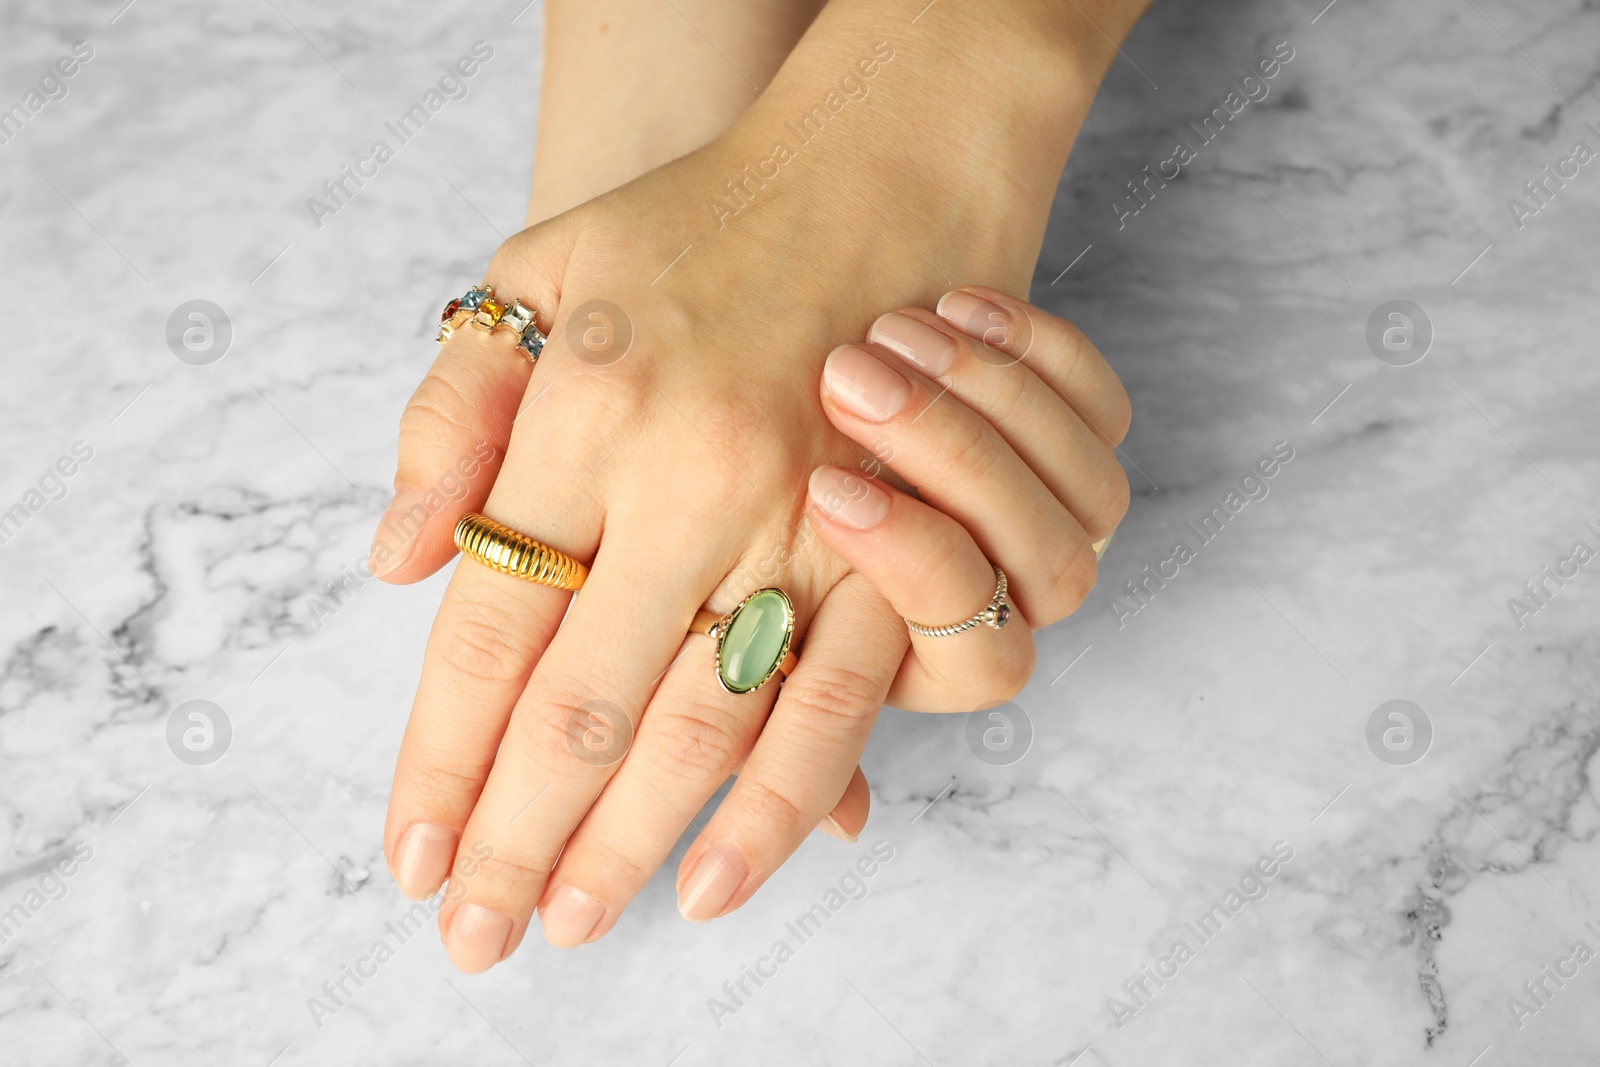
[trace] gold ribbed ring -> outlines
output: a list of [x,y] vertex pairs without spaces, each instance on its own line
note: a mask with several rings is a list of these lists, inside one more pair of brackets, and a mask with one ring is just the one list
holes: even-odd
[[495,570],[533,583],[557,589],[574,590],[581,588],[588,574],[588,568],[573,558],[515,530],[477,513],[467,513],[458,523],[454,532],[454,543],[462,553]]

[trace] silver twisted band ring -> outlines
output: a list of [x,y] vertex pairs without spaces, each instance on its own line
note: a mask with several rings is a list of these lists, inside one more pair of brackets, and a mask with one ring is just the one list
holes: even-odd
[[995,591],[989,603],[975,615],[958,623],[941,626],[929,626],[906,619],[906,624],[913,633],[928,637],[942,637],[961,633],[975,628],[981,624],[997,629],[1003,628],[1009,620],[1012,611],[1007,601],[1007,578],[1002,570],[991,563],[996,579]]

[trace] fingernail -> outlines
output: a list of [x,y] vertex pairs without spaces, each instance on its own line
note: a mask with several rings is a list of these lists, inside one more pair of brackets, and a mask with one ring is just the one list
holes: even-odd
[[824,381],[830,393],[843,406],[860,417],[875,422],[882,422],[903,408],[911,396],[911,384],[906,378],[860,347],[848,345],[835,349],[829,356],[824,369]]
[[477,904],[465,903],[454,914],[446,944],[446,949],[454,965],[461,971],[468,974],[480,973],[490,968],[502,958],[512,930],[512,919]]
[[414,900],[426,900],[441,886],[449,872],[456,850],[458,835],[440,824],[418,823],[407,829],[400,839],[396,849],[394,871],[396,883],[404,894]]
[[879,318],[869,330],[869,340],[888,348],[928,375],[936,377],[946,372],[954,362],[957,350],[955,342],[946,334],[916,319],[898,312],[891,312]]
[[398,489],[383,514],[374,537],[368,562],[368,571],[375,577],[379,577],[397,568],[409,558],[418,543],[418,536],[429,514],[422,494],[412,489]]
[[879,524],[887,515],[891,502],[890,496],[870,481],[852,472],[833,467],[819,467],[811,475],[808,490],[813,503],[830,519],[836,519],[857,530],[869,529]]
[[602,902],[573,886],[564,885],[555,889],[541,916],[544,935],[552,946],[560,948],[571,948],[586,942],[605,916],[606,908]]
[[828,835],[852,844],[858,840],[859,834],[851,834],[830,814],[817,824],[817,828]]
[[1005,348],[1011,342],[1013,323],[1011,313],[1001,306],[962,291],[951,291],[940,298],[935,313],[964,333],[994,348]]
[[723,850],[713,847],[703,854],[685,880],[679,894],[679,909],[684,918],[694,922],[705,922],[722,915],[746,879],[746,875],[736,854],[725,854]]

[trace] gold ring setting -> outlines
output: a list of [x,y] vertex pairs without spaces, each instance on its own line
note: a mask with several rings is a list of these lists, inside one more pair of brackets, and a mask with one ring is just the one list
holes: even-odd
[[[797,667],[798,659],[792,649],[796,618],[792,602],[782,590],[770,587],[756,590],[725,615],[701,609],[691,623],[691,632],[705,634],[716,642],[716,677],[725,691],[739,695],[757,690],[778,673],[786,677]],[[478,513],[467,513],[457,522],[452,539],[462,554],[491,569],[539,585],[562,590],[579,590],[587,580],[588,568],[576,559],[516,530]]]
[[463,554],[492,569],[538,585],[564,590],[576,590],[582,587],[588,575],[588,567],[571,557],[515,530],[477,513],[467,513],[457,524],[454,531],[454,544]]
[[942,637],[962,633],[975,628],[981,624],[997,630],[1003,628],[1011,617],[1011,608],[1007,600],[1008,585],[1005,573],[998,567],[991,563],[996,579],[996,587],[990,602],[981,610],[969,618],[956,623],[940,626],[930,626],[905,619],[906,624],[912,632],[927,637]]
[[516,347],[532,364],[536,362],[548,339],[537,327],[535,310],[515,299],[508,302],[496,297],[492,286],[485,284],[471,288],[463,297],[448,302],[443,311],[437,340],[441,345],[450,339],[459,327],[467,323],[491,333],[502,328],[509,330],[516,338]]
[[795,612],[791,601],[781,589],[769,587],[754,591],[724,616],[704,609],[698,612],[691,626],[691,632],[704,634],[716,641],[716,673],[719,684],[729,693],[742,694],[757,690],[780,671],[786,678],[799,662],[791,648],[795,625]]

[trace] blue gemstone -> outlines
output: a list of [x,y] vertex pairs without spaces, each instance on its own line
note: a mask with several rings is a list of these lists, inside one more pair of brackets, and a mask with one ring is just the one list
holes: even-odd
[[531,359],[537,359],[546,343],[546,338],[535,329],[531,327],[520,338],[519,344],[522,349],[527,352]]
[[473,288],[462,298],[460,304],[463,309],[476,311],[488,295],[488,290],[480,288]]

